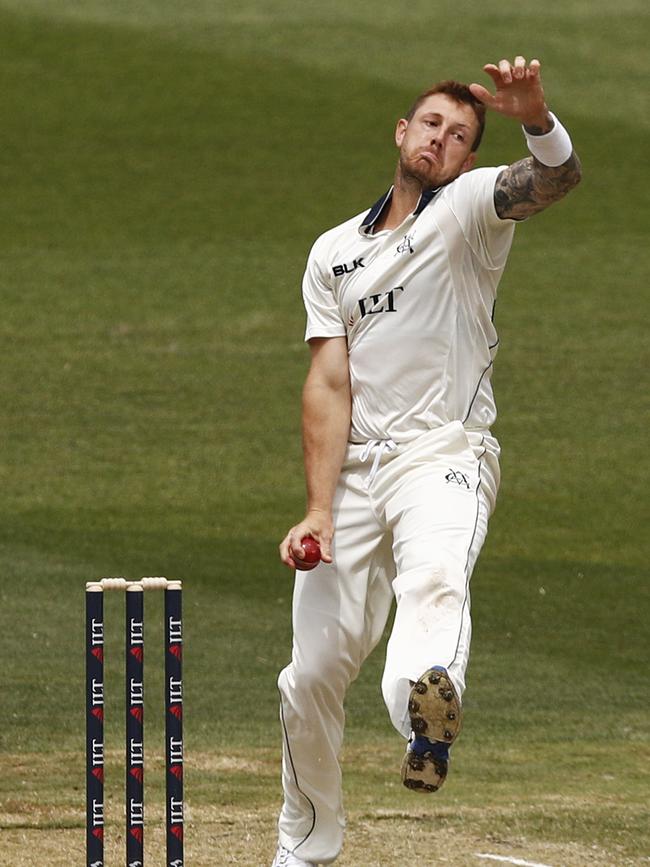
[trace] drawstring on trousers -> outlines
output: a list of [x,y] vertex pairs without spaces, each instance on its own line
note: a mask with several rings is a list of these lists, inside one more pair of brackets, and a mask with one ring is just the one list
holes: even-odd
[[374,458],[372,466],[363,486],[366,491],[369,488],[377,474],[382,456],[386,452],[390,453],[396,449],[397,445],[391,438],[384,440],[371,440],[367,442],[360,456],[360,461],[365,463],[373,450],[375,450]]

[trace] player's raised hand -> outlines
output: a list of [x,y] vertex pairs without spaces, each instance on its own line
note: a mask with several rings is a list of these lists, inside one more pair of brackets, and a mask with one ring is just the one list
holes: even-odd
[[471,83],[470,88],[473,95],[494,111],[517,119],[525,126],[546,128],[552,125],[546,104],[540,75],[541,63],[534,58],[528,65],[524,57],[518,55],[512,64],[504,58],[497,64],[487,64],[482,68],[492,78],[497,90],[493,95],[488,89],[477,83]]

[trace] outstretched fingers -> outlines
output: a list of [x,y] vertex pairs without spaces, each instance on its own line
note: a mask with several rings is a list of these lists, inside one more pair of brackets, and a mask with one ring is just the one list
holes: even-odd
[[498,88],[510,84],[514,81],[520,81],[526,79],[538,79],[540,75],[540,69],[541,65],[539,59],[532,59],[528,65],[525,58],[521,55],[517,55],[512,63],[507,59],[501,59],[498,64],[490,63],[484,65],[483,69],[490,77]]
[[495,86],[494,94],[480,84],[474,83],[469,86],[472,94],[492,110],[507,116],[519,119],[522,123],[536,126],[542,122],[547,113],[540,73],[541,65],[538,59],[532,59],[529,64],[523,55],[517,55],[512,63],[504,57],[497,64],[489,63],[482,68],[492,80]]

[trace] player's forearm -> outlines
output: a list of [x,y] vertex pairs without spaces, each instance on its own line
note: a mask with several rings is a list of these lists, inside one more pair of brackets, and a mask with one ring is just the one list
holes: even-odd
[[513,164],[503,171],[497,180],[494,197],[496,211],[501,218],[522,219],[538,213],[561,199],[578,184],[581,178],[581,164],[576,154],[573,151],[568,160],[562,165],[555,167],[545,166],[532,156],[523,159]]
[[[524,128],[532,155],[511,165],[500,174],[495,187],[494,198],[496,211],[501,218],[522,219],[534,215],[562,198],[579,183],[581,176],[581,165],[566,132],[561,126],[554,132],[563,134],[563,141],[559,146],[551,141],[548,147],[546,143],[553,134],[555,122],[551,114],[546,112],[538,117],[525,119]],[[555,160],[547,158],[546,153],[558,152],[558,146],[560,154],[562,146],[566,148],[559,164],[545,164]]]
[[307,509],[330,512],[338,478],[342,465],[349,436],[351,412],[350,388],[347,382],[336,387],[308,377],[303,393],[303,448],[307,496]]

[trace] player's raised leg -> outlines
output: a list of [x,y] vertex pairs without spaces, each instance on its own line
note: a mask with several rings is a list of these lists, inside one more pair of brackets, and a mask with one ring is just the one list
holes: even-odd
[[464,689],[471,632],[469,583],[472,569],[486,535],[488,518],[497,491],[493,462],[476,458],[461,430],[457,438],[453,430],[443,454],[426,460],[427,449],[426,436],[418,447],[398,458],[390,471],[400,478],[400,485],[386,499],[386,515],[392,526],[397,577],[393,585],[398,606],[389,645],[382,687],[393,725],[405,736],[412,736],[403,775],[406,786],[424,791],[434,791],[445,781],[449,748],[460,731],[462,720],[461,696]]

